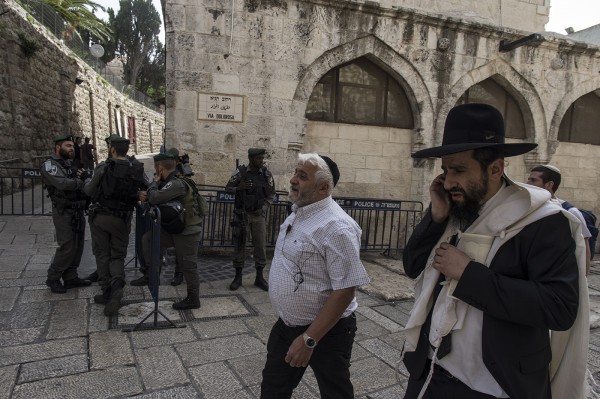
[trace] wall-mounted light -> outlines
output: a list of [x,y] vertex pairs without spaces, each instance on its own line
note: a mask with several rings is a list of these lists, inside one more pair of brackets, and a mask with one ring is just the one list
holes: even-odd
[[504,39],[500,41],[499,50],[501,52],[506,52],[511,51],[515,49],[524,45],[528,45],[544,41],[544,36],[538,33],[536,33],[524,37],[520,39],[510,42]]

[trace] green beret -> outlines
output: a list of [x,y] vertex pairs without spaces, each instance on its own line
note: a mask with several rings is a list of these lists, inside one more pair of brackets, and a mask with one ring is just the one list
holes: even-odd
[[263,148],[250,148],[248,151],[248,156],[251,157],[252,157],[265,154],[266,150]]
[[166,151],[168,152],[175,156],[176,157],[180,156],[179,155],[179,152],[177,148],[171,148]]
[[58,144],[64,141],[74,141],[74,139],[72,135],[63,135],[54,138],[54,143],[57,144]]
[[168,151],[165,151],[167,152],[157,154],[153,157],[154,161],[154,162],[166,160],[174,160],[177,158],[176,157],[172,152]]
[[107,144],[108,144],[112,143],[125,142],[129,143],[130,141],[128,138],[122,137],[116,134],[113,134],[104,139]]

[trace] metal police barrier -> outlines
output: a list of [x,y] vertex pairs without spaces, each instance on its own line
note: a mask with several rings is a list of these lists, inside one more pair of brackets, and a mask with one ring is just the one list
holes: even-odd
[[[151,236],[150,255],[150,264],[146,264],[146,274],[149,279],[148,287],[154,303],[154,309],[137,324],[130,329],[124,329],[125,332],[131,332],[137,330],[151,316],[153,316],[153,324],[149,327],[144,326],[144,329],[173,328],[178,328],[185,327],[185,324],[178,325],[169,319],[158,307],[159,298],[160,276],[160,272],[162,261],[162,257],[160,245],[161,231],[161,222],[160,209],[156,206],[152,206],[145,211],[144,215],[145,221],[139,224],[144,224],[150,227],[145,231],[150,231]],[[168,324],[165,326],[158,326],[158,317],[159,313],[165,319]],[[136,222],[136,243],[137,241],[137,229],[138,227]]]
[[360,225],[362,232],[361,250],[365,251],[378,250],[383,250],[385,255],[392,256],[403,250],[414,228],[420,222],[423,209],[423,203],[416,201],[402,201],[361,198],[336,197],[334,200]]
[[[416,201],[402,201],[362,198],[340,197],[333,198],[360,226],[362,231],[361,251],[383,251],[386,256],[393,256],[402,251],[415,226],[420,221],[423,210],[423,203]],[[205,197],[209,205],[209,211],[204,221],[201,245],[205,247],[234,247],[233,235],[230,223],[233,219],[234,201],[234,195],[226,192],[222,187],[210,186],[200,186],[199,190]],[[274,247],[278,234],[279,228],[291,210],[291,203],[281,199],[287,196],[288,192],[277,192],[276,199],[267,212],[267,246]]]
[[0,215],[50,215],[52,210],[52,205],[44,189],[39,168],[12,168],[2,166],[2,163],[20,161],[17,159],[0,161]]

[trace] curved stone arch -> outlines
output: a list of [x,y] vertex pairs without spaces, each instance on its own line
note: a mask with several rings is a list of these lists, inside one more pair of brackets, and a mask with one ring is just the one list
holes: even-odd
[[441,144],[444,124],[450,109],[454,107],[458,99],[472,86],[487,79],[491,78],[511,94],[519,106],[523,115],[525,127],[525,140],[538,143],[538,147],[532,154],[536,153],[543,158],[547,156],[546,141],[546,121],[544,107],[536,88],[513,68],[502,60],[496,59],[478,68],[471,70],[456,82],[451,89],[445,100],[440,107],[435,125],[435,137],[439,142],[432,143],[432,146]]
[[548,136],[548,140],[556,144],[552,146],[550,155],[554,155],[554,154],[558,146],[558,134],[561,122],[569,108],[577,99],[595,90],[600,89],[600,77],[596,77],[588,80],[580,84],[575,85],[573,89],[564,96],[556,108],[553,114]]
[[[411,62],[406,59],[385,43],[373,35],[369,35],[338,46],[325,52],[306,68],[300,77],[294,96],[290,116],[298,121],[302,120],[303,129],[306,124],[305,113],[307,104],[313,89],[321,78],[332,69],[342,64],[364,56],[380,67],[397,81],[406,93],[412,108],[414,118],[413,137],[413,147],[422,141],[420,132],[424,130],[432,131],[433,125],[433,107],[429,91],[422,76]],[[290,147],[302,148],[302,135],[295,141],[290,139]]]

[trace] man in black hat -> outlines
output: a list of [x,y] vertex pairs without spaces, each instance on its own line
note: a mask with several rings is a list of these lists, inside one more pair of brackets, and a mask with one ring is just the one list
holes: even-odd
[[[177,171],[177,155],[167,151],[154,156],[155,176],[146,193],[146,199],[149,204],[157,206],[161,209],[161,225],[160,240],[161,254],[166,248],[175,247],[177,262],[181,267],[187,286],[187,298],[173,304],[173,308],[179,310],[200,308],[199,289],[199,279],[197,267],[198,250],[202,232],[203,215],[199,207],[196,195],[200,195],[191,186],[194,182],[179,175]],[[142,237],[145,263],[150,266],[151,258],[151,232],[149,231]],[[130,284],[138,286],[148,284],[149,277],[145,275]],[[173,219],[167,219],[167,213],[173,210],[185,210],[185,212],[176,211]]]
[[145,190],[150,183],[145,176],[143,164],[133,157],[127,156],[129,145],[129,139],[112,134],[109,138],[109,158],[94,169],[93,177],[84,184],[84,192],[92,198],[89,210],[89,221],[92,238],[92,248],[96,259],[98,278],[102,293],[94,297],[95,303],[105,304],[104,315],[109,316],[117,314],[121,301],[125,284],[124,262],[127,252],[134,206],[142,197],[140,191]]
[[264,164],[264,157],[266,150],[262,148],[249,148],[248,153],[249,163],[247,167],[243,165],[238,166],[226,186],[226,191],[235,195],[235,205],[233,227],[233,234],[235,242],[235,250],[233,264],[235,271],[235,276],[230,286],[230,290],[237,290],[242,284],[242,272],[245,261],[245,250],[248,231],[251,233],[254,250],[254,258],[256,273],[254,285],[266,291],[268,290],[268,284],[263,275],[263,270],[266,265],[266,214],[269,206],[275,195],[274,177]]
[[84,212],[86,205],[86,197],[82,191],[85,175],[83,170],[76,169],[72,164],[74,153],[74,144],[72,135],[65,135],[54,138],[55,153],[41,165],[41,175],[52,203],[52,217],[56,232],[57,248],[52,262],[48,270],[47,285],[53,293],[65,293],[67,289],[90,285],[91,281],[79,279],[77,270],[79,266],[84,248],[85,228]]
[[313,370],[322,398],[354,398],[353,386],[350,380],[350,361],[355,334],[357,330],[355,312],[358,306],[355,295],[356,288],[370,281],[360,258],[361,230],[357,223],[332,199],[331,194],[340,177],[339,170],[335,162],[328,157],[310,153],[299,155],[294,174],[290,181],[290,199],[293,203],[292,212],[281,226],[269,275],[270,287],[269,292],[270,300],[279,318],[273,327],[267,343],[268,352],[261,385],[261,398],[290,398],[308,366]]
[[417,398],[421,392],[425,398],[542,398],[583,397],[589,331],[587,293],[585,281],[585,249],[578,222],[550,200],[548,192],[512,182],[505,174],[505,157],[523,154],[535,148],[536,144],[523,143],[505,144],[503,116],[494,107],[483,104],[465,104],[453,108],[447,117],[441,146],[418,151],[412,155],[416,158],[441,158],[443,173],[435,177],[430,187],[431,202],[428,210],[408,241],[403,256],[404,270],[409,277],[418,278],[414,305],[405,330],[404,362],[410,375],[405,398]]

